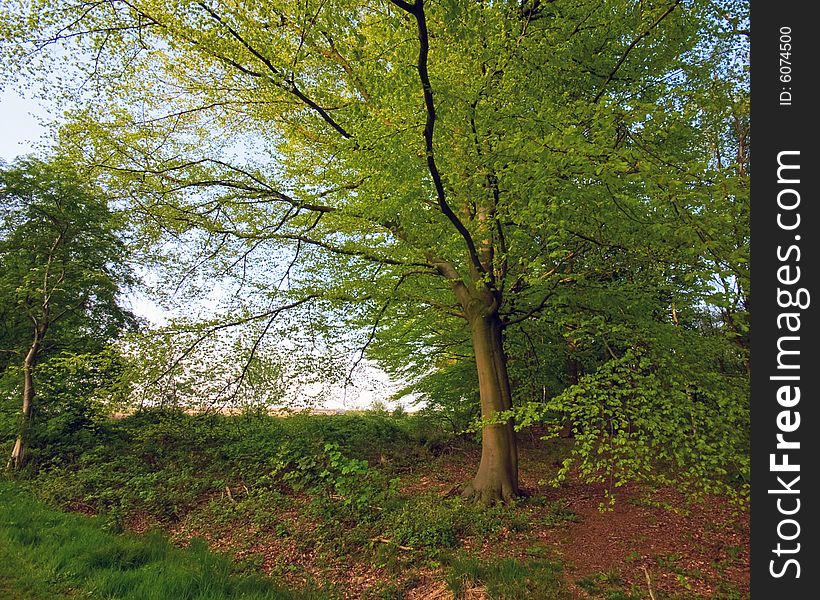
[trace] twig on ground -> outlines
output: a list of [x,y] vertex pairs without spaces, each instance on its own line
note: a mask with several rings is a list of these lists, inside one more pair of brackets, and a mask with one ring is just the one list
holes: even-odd
[[651,580],[649,572],[645,565],[643,568],[646,578],[648,589],[649,595],[651,600],[656,600],[656,598],[652,589]]
[[397,549],[405,551],[413,551],[414,548],[407,546],[400,545],[395,543],[391,540],[386,538],[379,537],[371,538],[371,541],[381,543],[394,545]]

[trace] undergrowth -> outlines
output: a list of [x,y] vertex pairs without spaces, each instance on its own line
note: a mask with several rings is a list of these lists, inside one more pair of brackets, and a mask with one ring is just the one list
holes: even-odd
[[[567,500],[536,496],[506,505],[483,507],[423,482],[437,465],[451,464],[463,452],[475,452],[478,445],[453,438],[420,416],[392,416],[375,413],[294,417],[191,415],[172,411],[146,410],[120,420],[99,420],[92,435],[76,436],[67,452],[65,436],[52,445],[43,433],[32,446],[32,460],[24,471],[15,475],[15,489],[24,488],[51,506],[100,515],[92,520],[53,511],[31,501],[0,482],[0,554],[15,557],[0,566],[0,597],[13,600],[91,598],[208,600],[212,598],[333,598],[334,589],[309,587],[293,592],[257,575],[263,571],[279,579],[329,581],[349,591],[351,572],[369,581],[352,588],[358,599],[400,599],[434,572],[438,583],[460,597],[567,599],[561,564],[550,554],[527,552],[527,560],[505,541],[515,539],[530,544],[532,529],[567,529],[581,519]],[[113,535],[138,521],[172,533],[179,543],[202,535],[234,554],[235,561],[210,553],[203,542],[192,541],[188,550],[177,550],[156,533],[140,539]],[[591,578],[577,582],[588,593],[612,600],[625,600],[631,595],[609,581]],[[555,466],[566,456],[567,446],[555,444],[543,462]],[[508,548],[492,558],[477,550],[491,547]]]
[[336,597],[331,593],[308,587],[292,591],[271,580],[253,575],[236,573],[232,561],[210,551],[204,542],[194,539],[187,549],[174,548],[159,532],[140,537],[116,534],[107,530],[102,519],[59,512],[38,502],[6,482],[0,482],[0,556],[0,591],[9,599],[57,600],[79,598],[115,598],[119,600],[258,600],[323,599]]

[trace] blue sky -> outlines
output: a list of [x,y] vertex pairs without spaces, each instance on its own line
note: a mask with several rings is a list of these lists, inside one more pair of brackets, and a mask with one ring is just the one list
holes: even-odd
[[19,155],[26,154],[33,151],[35,145],[47,131],[38,123],[38,117],[44,117],[47,113],[36,101],[22,96],[16,91],[12,89],[7,89],[0,94],[0,157],[8,163]]
[[[7,87],[0,95],[0,159],[10,163],[18,156],[33,152],[44,141],[48,141],[49,131],[39,122],[48,116],[47,108],[43,106],[36,100]],[[382,371],[368,364],[360,370],[365,372],[354,378],[360,388],[345,400],[344,390],[335,390],[332,398],[325,402],[324,406],[331,408],[359,408],[368,406],[376,399],[385,400],[396,388]],[[132,293],[126,300],[132,310],[157,325],[164,323],[167,315],[161,307],[155,303],[143,293]],[[393,403],[387,402],[388,406],[393,407]]]

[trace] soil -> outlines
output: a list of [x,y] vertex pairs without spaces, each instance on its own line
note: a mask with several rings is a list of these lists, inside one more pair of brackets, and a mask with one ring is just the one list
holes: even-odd
[[[556,526],[537,526],[517,544],[514,537],[508,538],[506,548],[495,544],[482,550],[488,557],[508,555],[527,560],[534,536],[564,562],[564,575],[574,600],[595,597],[576,584],[586,579],[603,583],[618,582],[620,588],[636,590],[640,598],[651,598],[650,589],[656,598],[705,599],[748,598],[750,572],[749,549],[749,510],[740,510],[725,498],[712,496],[695,503],[670,487],[649,488],[630,484],[618,489],[614,508],[601,510],[606,497],[604,484],[585,484],[571,478],[558,489],[544,482],[561,466],[541,444],[523,441],[520,450],[521,485],[523,492],[533,498],[541,496],[547,506],[559,503],[578,518]],[[477,452],[472,455],[454,455],[447,468],[438,468],[434,477],[435,485],[446,491],[454,482],[466,481],[480,456]],[[549,510],[533,508],[529,519],[532,524],[543,523]]]
[[[528,496],[518,510],[526,511],[529,528],[524,531],[503,531],[490,542],[467,539],[460,540],[463,550],[487,558],[515,557],[524,561],[534,559],[533,548],[539,550],[539,555],[561,560],[565,582],[572,599],[622,597],[689,600],[700,599],[744,599],[749,597],[749,511],[738,511],[723,497],[710,497],[695,503],[669,487],[651,489],[634,485],[618,488],[615,507],[602,511],[600,507],[605,499],[605,485],[581,483],[571,477],[558,489],[544,482],[560,467],[553,454],[540,443],[521,443],[520,453],[521,489]],[[382,567],[353,560],[317,560],[314,550],[305,550],[298,540],[311,536],[307,525],[297,511],[276,516],[292,533],[285,538],[248,523],[246,527],[226,528],[184,520],[168,530],[181,543],[193,536],[205,538],[215,550],[228,551],[240,560],[256,558],[258,569],[296,583],[329,581],[346,590],[345,598],[361,598],[377,584],[391,578],[391,573]],[[400,491],[405,495],[432,491],[443,497],[458,493],[459,486],[470,479],[480,459],[476,446],[455,444],[435,459],[407,475]],[[409,584],[404,597],[410,600],[444,600],[452,598],[440,571],[425,565],[413,565],[412,558],[402,557],[406,569],[398,577]],[[147,518],[136,518],[129,528],[140,531],[155,525]],[[484,588],[467,589],[463,598],[481,599],[486,597]],[[389,540],[375,539],[370,542],[389,544]],[[411,556],[399,547],[394,552]],[[560,507],[559,518],[555,519],[555,507]]]

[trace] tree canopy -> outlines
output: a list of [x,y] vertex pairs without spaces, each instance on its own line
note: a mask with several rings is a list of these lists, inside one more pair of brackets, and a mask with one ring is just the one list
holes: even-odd
[[131,279],[126,260],[126,247],[116,231],[121,224],[109,207],[107,198],[68,165],[58,160],[49,162],[33,159],[23,159],[0,171],[0,309],[1,336],[0,377],[19,379],[22,384],[22,425],[11,461],[16,467],[22,464],[26,435],[35,397],[35,366],[64,352],[73,355],[98,354],[126,327],[134,323],[134,317],[120,305],[119,293]]

